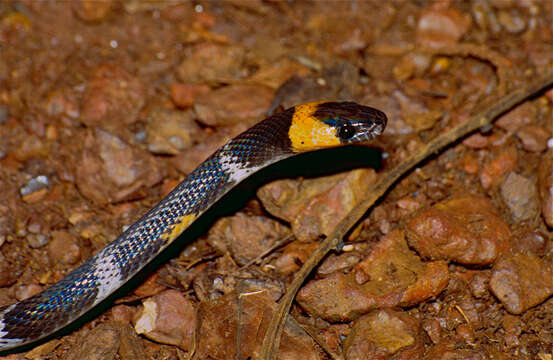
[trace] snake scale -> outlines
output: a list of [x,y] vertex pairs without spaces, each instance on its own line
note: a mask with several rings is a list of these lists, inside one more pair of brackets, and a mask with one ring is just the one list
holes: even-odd
[[112,242],[61,280],[37,295],[0,309],[0,352],[37,341],[54,333],[80,317],[123,285],[178,237],[191,224],[223,196],[248,176],[267,166],[296,154],[319,149],[367,141],[382,133],[387,121],[385,114],[378,110],[351,102],[318,102],[299,105],[267,118],[231,140],[214,153],[193,171],[162,200]]

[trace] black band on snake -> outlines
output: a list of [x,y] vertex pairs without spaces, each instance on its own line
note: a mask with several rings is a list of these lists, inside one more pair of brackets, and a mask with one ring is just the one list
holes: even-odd
[[251,174],[269,165],[302,152],[366,141],[382,133],[387,121],[385,114],[375,109],[350,102],[319,102],[296,106],[264,120],[238,136],[219,149],[197,168],[168,195],[111,243],[60,281],[37,295],[0,309],[0,351],[9,349],[33,342],[50,335],[74,321],[119,288],[170,244],[198,217],[215,204],[226,193]]

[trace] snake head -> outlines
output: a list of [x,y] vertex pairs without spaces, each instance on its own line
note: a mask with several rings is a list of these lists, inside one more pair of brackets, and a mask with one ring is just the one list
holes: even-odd
[[376,109],[351,102],[319,102],[300,105],[295,107],[289,132],[290,141],[294,152],[304,152],[323,148],[339,146],[345,144],[353,144],[368,141],[381,134],[386,126],[387,118],[384,113]]

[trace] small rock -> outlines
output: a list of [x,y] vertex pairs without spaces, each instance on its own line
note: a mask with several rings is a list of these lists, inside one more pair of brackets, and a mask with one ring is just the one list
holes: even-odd
[[195,310],[192,302],[185,298],[183,294],[175,290],[167,290],[143,302],[143,309],[138,314],[134,322],[135,329],[138,334],[142,334],[148,338],[161,343],[167,344],[176,345],[185,350],[189,350],[191,345],[194,332]]
[[500,10],[498,14],[498,18],[499,22],[504,29],[509,33],[514,34],[519,34],[523,32],[526,28],[526,23],[524,17],[519,13],[515,10],[508,11],[504,10]]
[[75,93],[68,89],[61,90],[55,90],[49,94],[47,96],[43,106],[47,115],[54,117],[62,116],[66,116],[72,119],[77,119],[80,115],[78,103]]
[[527,254],[519,253],[501,257],[495,265],[493,269],[490,281],[490,288],[493,293],[503,304],[508,311],[513,314],[520,314],[532,307],[542,302],[550,296],[553,292],[553,265],[532,254]]
[[488,290],[489,288],[489,283],[490,275],[488,272],[480,271],[473,276],[470,281],[469,286],[471,293],[475,298],[480,299],[487,297],[489,294]]
[[521,141],[524,149],[528,151],[535,152],[541,152],[547,149],[547,141],[553,136],[549,133],[542,127],[534,125],[526,125],[518,130],[516,134]]
[[257,193],[258,197],[268,212],[277,217],[290,222],[294,235],[298,240],[307,242],[316,240],[322,234],[329,235],[335,227],[357,203],[376,178],[376,172],[372,169],[359,169],[347,172],[315,179],[297,180],[280,180],[272,182],[260,188]]
[[354,323],[350,333],[344,342],[343,347],[343,351],[344,355],[347,360],[368,359],[387,359],[392,357],[398,359],[416,359],[422,357],[424,350],[423,346],[424,342],[420,329],[419,321],[405,313],[388,309],[384,309],[374,311],[357,319]]
[[53,231],[52,234],[52,239],[48,246],[48,252],[51,259],[55,262],[59,262],[66,265],[71,265],[75,264],[79,261],[81,256],[80,250],[77,239],[72,235],[68,232],[64,231]]
[[228,82],[229,79],[233,79],[241,77],[241,69],[245,53],[241,47],[236,46],[218,45],[208,42],[203,42],[191,48],[190,54],[186,54],[185,59],[177,68],[177,75],[183,82],[192,83],[211,83]]
[[538,256],[543,256],[547,253],[548,242],[544,235],[543,235],[539,229],[521,227],[513,237],[512,242],[512,250],[515,252],[527,252],[532,253]]
[[161,168],[161,164],[148,153],[139,149],[133,148],[116,136],[97,128],[94,130],[90,130],[84,140],[84,147],[80,155],[80,159],[74,170],[77,186],[80,192],[87,198],[99,204],[117,202],[137,196],[137,192],[143,187],[149,187],[161,181],[164,174]]
[[242,213],[236,215],[219,219],[209,232],[207,240],[209,244],[218,250],[222,253],[229,252],[234,260],[240,265],[244,265],[256,258],[261,254],[275,245],[278,241],[283,239],[289,234],[289,230],[279,222],[262,216],[248,216]]
[[229,85],[213,91],[198,99],[194,105],[194,109],[198,117],[199,121],[208,126],[227,126],[242,122],[250,124],[264,118],[274,96],[274,91],[266,87],[257,85]]
[[192,146],[201,131],[199,127],[194,121],[190,112],[176,111],[158,109],[151,112],[148,118],[146,127],[148,148],[149,151],[155,154],[164,154],[175,155],[184,150]]
[[424,263],[408,248],[402,232],[393,230],[391,233],[383,237],[368,256],[358,264],[351,272],[344,274],[340,272],[334,273],[323,279],[311,281],[300,290],[297,297],[297,301],[308,313],[333,322],[351,320],[376,308],[399,306],[412,306],[440,293],[448,283],[449,277],[447,266],[443,261]]
[[20,189],[20,194],[24,196],[28,195],[32,193],[48,187],[49,185],[49,181],[47,176],[43,175],[40,175],[32,179]]
[[111,11],[113,4],[112,0],[97,1],[93,0],[78,0],[71,3],[73,10],[78,17],[83,21],[93,23],[97,23],[102,21],[108,17]]
[[204,95],[210,91],[209,87],[207,85],[197,84],[179,83],[171,84],[170,89],[171,98],[173,102],[177,107],[182,108],[187,108],[193,105],[198,97]]
[[466,14],[461,13],[453,8],[439,9],[424,10],[421,14],[417,26],[416,40],[418,44],[431,47],[437,47],[455,45],[469,29],[471,25],[471,18]]
[[36,249],[40,248],[46,245],[48,241],[47,240],[47,236],[43,234],[35,234],[31,233],[26,236],[26,239],[28,243],[31,248]]
[[520,222],[533,218],[539,213],[539,205],[537,188],[534,182],[513,172],[511,172],[502,184],[500,189],[503,200],[508,207],[515,221]]
[[137,119],[138,114],[145,102],[145,87],[139,78],[129,73],[124,69],[116,65],[108,64],[103,64],[94,70],[91,79],[86,83],[86,87],[82,97],[81,114],[80,120],[86,125],[91,127],[99,125],[107,129],[111,129],[134,123]]
[[501,182],[503,176],[514,170],[518,160],[518,155],[517,150],[513,147],[509,147],[505,148],[502,148],[498,154],[493,158],[491,160],[487,161],[482,170],[480,176],[480,181],[484,189],[488,189],[492,186],[497,185]]
[[490,265],[508,246],[511,235],[509,227],[498,214],[487,199],[473,196],[454,198],[437,204],[428,209],[417,212],[408,222],[406,227],[409,243],[423,258],[450,260],[464,264],[483,265]]

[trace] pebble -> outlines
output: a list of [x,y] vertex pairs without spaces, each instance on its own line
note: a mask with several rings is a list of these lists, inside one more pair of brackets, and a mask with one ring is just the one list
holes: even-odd
[[48,241],[47,242],[48,239],[46,235],[42,234],[36,234],[32,233],[26,235],[26,239],[28,243],[31,248],[36,249],[40,248],[46,245]]
[[81,194],[98,204],[103,204],[125,200],[140,195],[139,191],[144,187],[149,187],[160,182],[164,175],[161,163],[144,150],[132,147],[118,137],[101,129],[97,128],[88,132],[84,140],[84,146],[79,157],[80,159],[75,168],[75,181]]
[[423,258],[436,259],[446,259],[464,264],[479,265],[488,265],[493,263],[501,253],[508,248],[511,235],[510,228],[498,214],[489,201],[485,198],[473,196],[464,196],[450,199],[418,212],[407,222],[406,230],[409,243]]
[[509,132],[515,132],[519,129],[525,125],[531,124],[536,118],[538,113],[538,109],[536,105],[530,102],[525,102],[520,105],[516,107],[512,110],[501,116],[494,122],[494,126],[496,126]]
[[424,340],[421,333],[419,321],[406,313],[389,309],[384,309],[380,310],[376,310],[355,320],[349,334],[343,344],[343,353],[346,359],[350,360],[359,359],[389,359],[393,358],[402,359],[413,359],[422,358],[424,351]]
[[511,171],[500,187],[501,197],[508,207],[513,218],[517,222],[521,222],[535,217],[539,212],[539,204],[537,188],[535,182]]
[[519,34],[523,32],[526,28],[526,22],[524,18],[515,10],[508,11],[506,10],[500,10],[498,14],[498,20],[501,25],[508,33],[513,34]]
[[502,303],[508,312],[514,314],[520,314],[532,307],[539,304],[549,297],[553,292],[553,265],[538,257],[532,254],[517,253],[501,257],[495,265],[492,271],[492,275],[490,281],[490,288],[492,292]]
[[238,78],[241,76],[241,69],[244,61],[245,53],[244,49],[238,46],[219,45],[209,42],[205,42],[194,46],[189,51],[189,53],[185,54],[184,59],[177,69],[177,75],[179,79],[186,83],[211,83],[228,82],[229,79]]
[[44,110],[48,115],[53,117],[66,116],[71,119],[78,119],[80,115],[80,111],[78,102],[77,97],[75,93],[68,89],[56,89],[47,95],[46,99],[43,103]]
[[261,85],[229,85],[210,92],[197,99],[194,105],[194,109],[200,122],[206,125],[215,127],[232,125],[237,123],[244,122],[250,125],[266,117],[267,112],[274,96],[274,90]]
[[142,310],[137,315],[134,321],[134,326],[136,333],[141,334],[154,341],[166,344],[176,345],[185,350],[189,350],[192,344],[195,324],[195,311],[193,303],[189,300],[181,293],[175,290],[167,290],[143,301],[142,306]]
[[158,154],[175,155],[184,150],[192,146],[197,140],[200,133],[200,128],[192,118],[192,112],[175,111],[160,109],[155,109],[148,115],[146,128],[148,149],[151,153]]
[[423,10],[420,15],[416,30],[416,40],[418,44],[432,47],[436,47],[453,45],[458,42],[469,29],[471,25],[471,18],[465,14],[463,14],[451,7],[446,9],[433,9]]
[[48,177],[44,175],[40,175],[38,176],[33,178],[27,182],[24,186],[20,188],[20,194],[24,196],[28,195],[32,193],[48,187],[50,185]]
[[523,148],[528,151],[533,152],[539,153],[545,151],[547,148],[547,141],[551,138],[552,134],[540,126],[530,124],[522,127],[518,130],[516,134],[522,143]]

